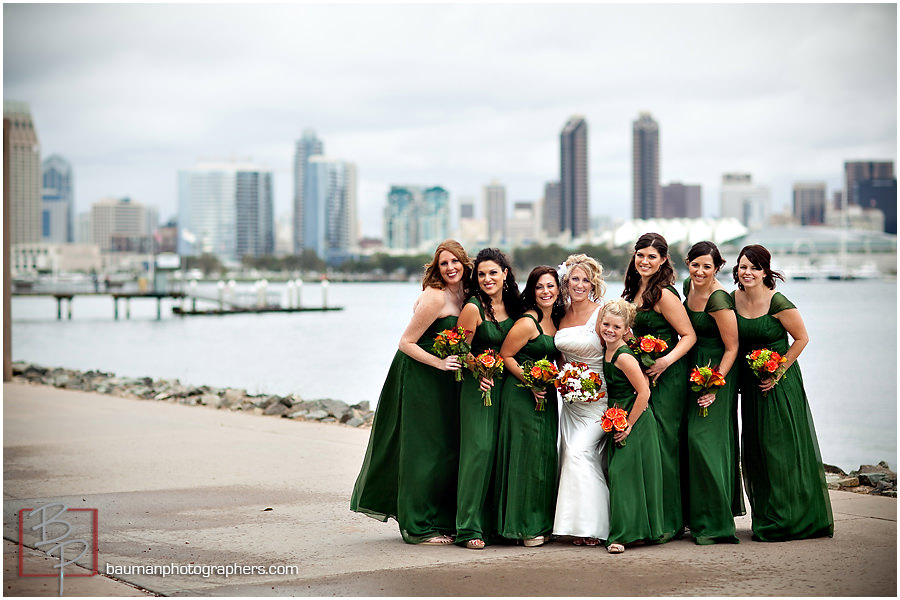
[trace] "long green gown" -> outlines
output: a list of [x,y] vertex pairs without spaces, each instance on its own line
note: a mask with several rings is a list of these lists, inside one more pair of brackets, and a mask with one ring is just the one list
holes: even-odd
[[[741,484],[738,447],[739,430],[737,416],[738,366],[737,361],[726,376],[726,384],[716,390],[714,403],[708,407],[706,418],[701,416],[696,400],[703,393],[690,391],[686,417],[687,425],[687,491],[687,519],[694,542],[701,545],[720,543],[740,543],[735,534],[734,516],[745,514]],[[698,340],[687,356],[688,368],[720,365],[726,349],[712,312],[735,309],[730,295],[723,290],[716,290],[710,296],[703,310],[696,313],[689,308],[687,298],[690,291],[690,278],[684,281],[685,307]]]
[[[479,377],[466,370],[462,383],[459,398],[459,473],[457,485],[456,542],[462,544],[473,539],[482,539],[486,544],[497,541],[495,500],[493,486],[502,396],[506,371],[494,377],[494,385],[491,391],[492,406],[485,406],[479,384]],[[477,327],[472,340],[472,354],[476,356],[488,349],[494,349],[498,354],[503,341],[514,323],[513,319],[509,318],[496,324],[486,318],[481,304],[476,296],[467,300],[478,307],[483,323]]]
[[[634,425],[623,447],[618,447],[612,438],[614,432],[610,433],[608,461],[608,473],[610,496],[610,530],[608,543],[626,544],[638,541],[663,542],[670,538],[665,529],[663,493],[664,489],[658,425],[652,409],[649,405]],[[617,405],[630,414],[636,398],[636,392],[624,372],[613,364],[623,354],[635,354],[624,344],[614,354],[612,362],[603,362],[603,371],[607,386],[610,407]]]
[[765,397],[759,389],[759,380],[750,370],[746,356],[756,349],[767,348],[784,355],[789,347],[787,331],[774,314],[797,307],[777,291],[771,299],[768,314],[750,320],[737,314],[740,343],[739,353],[742,427],[742,461],[745,484],[751,508],[753,539],[759,541],[783,541],[833,535],[833,516],[812,416],[804,387],[799,363],[795,361]]
[[[534,396],[530,390],[518,386],[519,380],[510,375],[502,391],[495,485],[497,500],[497,528],[500,535],[508,539],[528,539],[550,533],[553,527],[557,487],[557,446],[558,412],[556,389],[551,385],[547,388],[544,411],[537,411]],[[526,314],[522,319],[533,319],[537,325],[539,335],[524,346],[514,357],[520,366],[526,361],[536,361],[546,358],[553,362],[556,354],[554,337],[544,334],[536,318]]]
[[[684,442],[684,415],[688,399],[688,367],[683,357],[666,369],[658,379],[655,386],[651,385],[650,405],[659,427],[659,439],[662,462],[663,481],[664,517],[664,541],[683,535],[684,521],[682,505],[682,446]],[[652,335],[667,342],[668,349],[663,356],[669,353],[678,342],[679,336],[663,315],[648,307],[637,311],[632,328],[635,336]],[[662,293],[672,292],[680,300],[677,290],[672,286],[667,286]]]
[[[366,454],[351,496],[350,509],[384,522],[392,517],[398,522],[402,538],[409,543],[419,543],[437,535],[455,533],[455,522],[459,443],[458,385],[452,372],[440,370],[419,362],[398,350],[391,365],[378,402]],[[436,320],[416,343],[429,352],[439,331],[456,326],[457,316],[448,316]]]

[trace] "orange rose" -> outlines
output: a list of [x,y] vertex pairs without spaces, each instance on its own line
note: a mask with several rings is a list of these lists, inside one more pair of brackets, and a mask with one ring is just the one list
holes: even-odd
[[537,379],[541,378],[542,374],[542,369],[538,366],[533,366],[530,372],[531,376],[536,379]]
[[628,426],[627,419],[623,416],[618,417],[613,423],[616,429],[620,431],[624,431]]
[[603,431],[608,433],[612,431],[613,426],[613,422],[609,419],[605,417],[601,419],[601,427]]
[[761,354],[761,350],[754,350],[750,355],[750,359],[752,360],[756,360],[760,355]]
[[485,354],[480,357],[480,361],[483,366],[487,368],[492,368],[496,363],[496,359],[493,355]]
[[657,339],[655,343],[657,353],[658,352],[664,352],[668,348],[667,344],[664,340],[660,339]]
[[653,352],[656,347],[654,340],[645,337],[640,339],[640,349],[644,352]]
[[777,370],[779,362],[773,359],[771,359],[765,363],[764,367],[768,372],[773,373]]

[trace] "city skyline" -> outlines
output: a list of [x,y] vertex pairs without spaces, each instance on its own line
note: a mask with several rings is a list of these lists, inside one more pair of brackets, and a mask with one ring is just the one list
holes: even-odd
[[631,218],[631,123],[640,112],[649,111],[662,129],[660,183],[689,182],[703,186],[703,216],[716,215],[722,174],[745,171],[771,190],[772,211],[790,210],[795,181],[824,181],[830,195],[842,187],[845,160],[896,161],[896,5],[420,5],[115,5],[4,5],[4,95],[29,104],[44,157],[59,153],[73,165],[77,213],[104,197],[126,196],[158,208],[164,221],[177,212],[177,170],[204,159],[237,157],[272,169],[276,216],[292,212],[294,144],[308,128],[328,142],[328,154],[348,158],[358,166],[360,218],[364,235],[379,237],[385,198],[392,184],[439,182],[449,190],[455,216],[459,197],[476,195],[494,179],[506,187],[509,202],[540,199],[546,183],[559,179],[559,132],[571,115],[581,113],[589,124],[590,215]]

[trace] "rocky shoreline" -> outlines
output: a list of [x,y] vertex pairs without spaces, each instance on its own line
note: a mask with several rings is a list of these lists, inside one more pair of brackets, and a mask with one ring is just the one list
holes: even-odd
[[[367,400],[353,405],[334,399],[302,400],[299,396],[251,395],[240,389],[185,385],[176,380],[154,380],[150,377],[136,378],[117,377],[113,374],[97,371],[84,372],[62,368],[50,368],[17,361],[13,366],[14,381],[147,400],[171,402],[194,406],[205,406],[223,410],[240,411],[252,414],[365,428],[371,426],[374,415]],[[826,478],[828,488],[865,494],[897,497],[897,475],[884,460],[875,465],[862,465],[856,470],[846,473],[838,467],[825,464]]]
[[85,372],[62,368],[50,368],[23,362],[12,363],[13,381],[146,400],[171,402],[194,406],[205,406],[223,410],[240,411],[258,415],[275,416],[296,420],[341,424],[353,427],[370,427],[374,414],[366,400],[352,406],[335,399],[325,399],[306,401],[295,395],[284,396],[272,395],[251,395],[241,389],[186,385],[177,380],[154,380],[150,377],[136,378],[117,377],[113,374],[93,370]]

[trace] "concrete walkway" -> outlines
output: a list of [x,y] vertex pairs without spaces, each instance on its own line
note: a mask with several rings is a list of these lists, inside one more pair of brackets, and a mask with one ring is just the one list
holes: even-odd
[[[661,546],[632,548],[616,557],[599,548],[576,547],[559,541],[537,548],[505,546],[473,551],[458,547],[413,546],[402,543],[395,522],[381,523],[349,511],[349,495],[363,457],[370,431],[149,401],[143,401],[15,383],[4,385],[4,595],[57,595],[58,579],[18,576],[19,510],[60,501],[70,508],[98,509],[99,572],[95,577],[65,577],[65,595],[106,596],[150,594],[216,596],[666,596],[896,596],[896,500],[831,491],[836,537],[775,544],[751,542],[749,516],[738,519],[739,545],[701,546],[682,539]],[[209,575],[119,574],[114,579],[101,574],[134,566],[296,566],[295,574]],[[26,573],[54,572],[40,555],[26,547],[23,553]],[[65,574],[90,573],[72,564]],[[92,561],[88,556],[78,562],[89,569]]]

